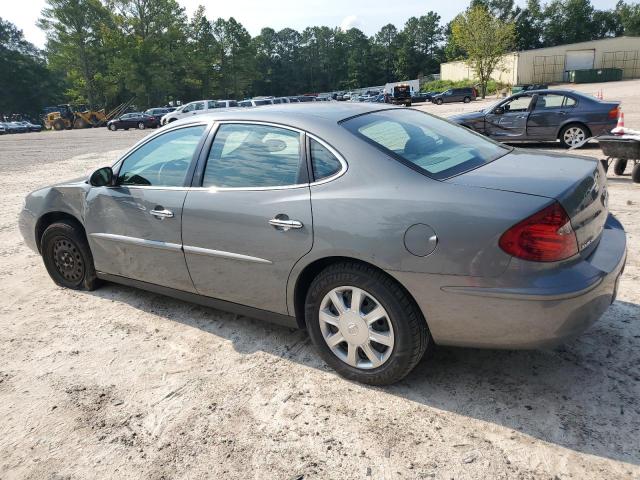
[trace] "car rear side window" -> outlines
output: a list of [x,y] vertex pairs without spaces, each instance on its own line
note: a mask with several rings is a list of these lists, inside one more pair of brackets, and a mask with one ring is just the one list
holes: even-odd
[[457,175],[492,161],[508,153],[511,149],[461,127],[413,109],[390,109],[362,115],[341,122],[344,127],[354,134],[410,167],[436,179],[442,179]]
[[536,102],[535,110],[540,110],[562,108],[563,104],[566,97],[562,95],[554,94],[544,94],[539,96]]
[[297,184],[300,170],[300,134],[294,131],[273,126],[246,124],[224,124],[219,127],[210,151],[204,174],[203,187],[238,188],[251,188],[285,186]]
[[123,162],[118,174],[117,184],[125,186],[151,186],[174,187],[184,186],[187,174],[196,148],[206,127],[201,125],[174,130],[158,136],[143,145],[127,157]]
[[313,170],[314,180],[317,181],[330,177],[340,171],[341,167],[341,163],[331,151],[319,142],[312,138],[310,140],[310,148]]

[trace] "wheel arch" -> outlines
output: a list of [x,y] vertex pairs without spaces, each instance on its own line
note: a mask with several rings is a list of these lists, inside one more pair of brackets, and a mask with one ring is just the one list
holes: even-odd
[[87,238],[85,229],[81,221],[73,215],[67,212],[61,211],[52,211],[44,214],[37,220],[35,228],[35,238],[37,247],[39,252],[42,253],[41,242],[44,231],[52,224],[59,221],[67,221],[77,226],[83,235]]
[[332,265],[343,262],[356,263],[370,267],[376,270],[393,281],[400,287],[424,318],[425,316],[418,303],[410,292],[395,278],[378,266],[367,261],[352,257],[344,256],[331,256],[316,259],[301,269],[295,280],[295,285],[293,289],[293,310],[298,326],[302,329],[306,329],[306,322],[304,313],[306,296],[313,280],[322,270]]

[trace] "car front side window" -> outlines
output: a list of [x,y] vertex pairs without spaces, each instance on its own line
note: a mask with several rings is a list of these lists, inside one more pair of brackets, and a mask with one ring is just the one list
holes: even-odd
[[298,181],[300,166],[300,133],[275,126],[247,124],[223,124],[219,128],[211,148],[204,174],[203,187],[236,188],[274,187],[296,185]]
[[205,129],[205,125],[198,125],[179,129],[168,132],[153,139],[136,150],[123,161],[117,179],[117,185],[126,186],[143,186],[178,187],[184,186],[193,155]]
[[521,96],[503,104],[503,108],[505,112],[526,112],[528,109],[531,102],[532,98],[531,96]]

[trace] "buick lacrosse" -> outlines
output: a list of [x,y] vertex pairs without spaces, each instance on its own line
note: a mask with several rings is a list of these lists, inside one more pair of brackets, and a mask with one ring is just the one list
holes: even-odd
[[497,348],[537,348],[556,344],[579,334],[598,319],[613,301],[626,257],[626,238],[622,225],[609,213],[606,177],[601,164],[593,159],[514,149],[497,143],[467,129],[412,109],[370,104],[323,104],[314,103],[221,111],[174,122],[142,140],[113,165],[96,170],[90,177],[41,189],[28,195],[19,222],[26,243],[41,255],[53,282],[68,288],[91,290],[103,279],[246,315],[307,329],[322,359],[345,377],[371,384],[388,384],[405,377],[433,344]]

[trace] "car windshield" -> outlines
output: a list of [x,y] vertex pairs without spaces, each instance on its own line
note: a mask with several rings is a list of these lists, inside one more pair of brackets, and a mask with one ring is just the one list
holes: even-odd
[[486,164],[508,153],[511,149],[491,140],[487,139],[464,128],[419,111],[410,109],[392,109],[357,116],[341,123],[348,130],[409,166],[435,179],[445,179]]

